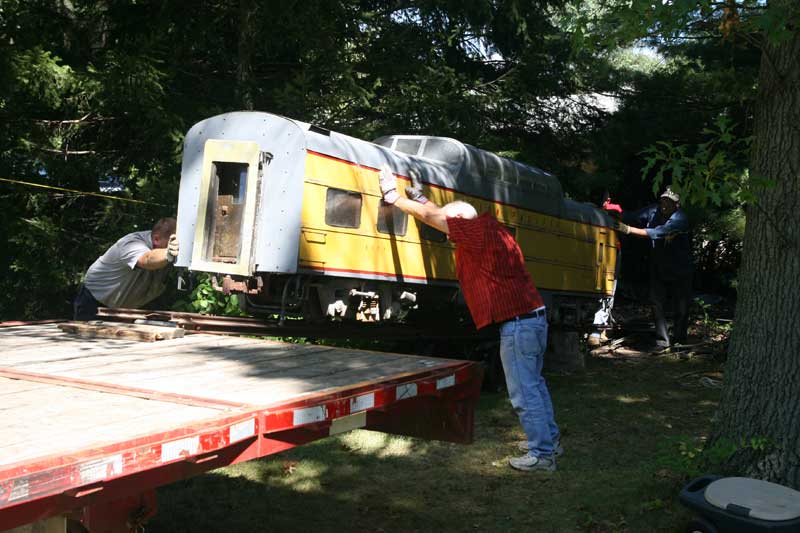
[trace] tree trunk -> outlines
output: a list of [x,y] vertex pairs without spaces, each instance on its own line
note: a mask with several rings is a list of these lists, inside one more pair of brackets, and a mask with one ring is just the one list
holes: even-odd
[[[791,37],[781,42],[766,42],[762,55],[755,112],[755,137],[751,161],[751,178],[768,178],[774,185],[757,189],[758,204],[748,206],[738,290],[739,294],[719,416],[715,423],[713,440],[730,439],[739,446],[731,462],[738,472],[800,489],[800,322],[800,232],[798,222],[800,211],[800,31],[794,30]],[[793,9],[791,0],[783,4],[787,12]]]
[[254,0],[239,0],[239,31],[236,93],[239,102],[244,110],[254,110],[252,64],[257,34],[257,6]]

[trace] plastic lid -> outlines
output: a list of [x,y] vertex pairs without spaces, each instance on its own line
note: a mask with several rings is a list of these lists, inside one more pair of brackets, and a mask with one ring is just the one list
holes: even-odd
[[754,518],[769,521],[783,521],[795,519],[800,517],[800,492],[784,486],[769,482],[750,478],[734,477],[730,477],[717,480],[708,485],[705,491],[705,498],[708,502],[716,507]]

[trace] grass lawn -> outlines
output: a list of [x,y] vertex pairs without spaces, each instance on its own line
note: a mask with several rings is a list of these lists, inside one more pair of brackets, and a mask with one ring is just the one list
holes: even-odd
[[507,458],[518,454],[514,443],[524,437],[505,394],[483,394],[476,418],[475,443],[468,446],[419,440],[359,430],[306,445],[281,454],[219,470],[159,489],[159,512],[146,529],[151,532],[274,531],[320,532],[507,531],[575,531],[620,532],[681,531],[691,514],[678,503],[677,494],[684,481],[676,437],[700,438],[707,434],[721,392],[701,385],[700,376],[719,369],[719,364],[708,360],[650,356],[631,360],[591,358],[586,374],[547,376],[565,451],[554,474],[517,472],[507,466]]

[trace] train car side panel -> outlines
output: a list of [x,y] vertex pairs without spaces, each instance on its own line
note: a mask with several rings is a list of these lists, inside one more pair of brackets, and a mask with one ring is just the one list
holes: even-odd
[[[290,273],[296,272],[298,247],[300,236],[300,208],[302,203],[305,133],[297,123],[285,118],[265,113],[237,112],[212,117],[197,124],[188,132],[185,140],[178,213],[178,235],[182,246],[176,266],[189,266],[193,269],[217,273],[250,276],[259,271]],[[243,216],[239,223],[234,219]]]

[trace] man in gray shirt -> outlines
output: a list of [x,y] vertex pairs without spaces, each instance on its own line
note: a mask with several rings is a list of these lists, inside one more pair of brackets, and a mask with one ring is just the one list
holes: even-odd
[[97,308],[101,305],[108,307],[135,308],[144,306],[159,296],[166,288],[167,267],[175,262],[179,248],[176,232],[176,220],[172,218],[163,218],[154,225],[152,230],[131,233],[121,238],[90,266],[74,303],[74,320],[92,320],[96,318]]

